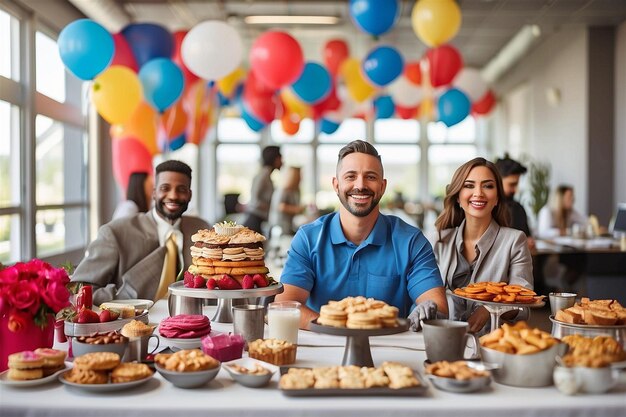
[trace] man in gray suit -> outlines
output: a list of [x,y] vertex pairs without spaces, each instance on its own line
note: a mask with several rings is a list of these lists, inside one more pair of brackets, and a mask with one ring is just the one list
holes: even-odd
[[200,229],[207,229],[211,227],[202,219],[190,216],[183,216],[191,199],[191,168],[183,162],[171,160],[162,163],[156,167],[155,187],[152,193],[154,208],[146,213],[141,213],[135,216],[117,219],[99,228],[97,239],[90,244],[83,259],[72,276],[72,281],[93,285],[93,300],[95,305],[116,299],[129,299],[140,298],[155,299],[163,296],[162,274],[168,249],[166,243],[173,239],[176,245],[170,247],[173,259],[174,248],[177,252],[176,270],[179,276],[192,263],[189,249],[192,244],[190,237]]

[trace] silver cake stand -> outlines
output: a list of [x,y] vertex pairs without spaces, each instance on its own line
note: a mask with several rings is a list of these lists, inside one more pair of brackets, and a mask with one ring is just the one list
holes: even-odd
[[280,282],[267,287],[250,289],[232,290],[211,290],[204,288],[186,288],[183,281],[177,281],[169,286],[168,308],[170,316],[181,314],[202,314],[202,303],[204,299],[218,299],[216,314],[211,320],[218,323],[233,323],[232,306],[246,303],[245,299],[249,298],[264,297],[282,293],[285,289]]
[[509,311],[522,311],[526,308],[540,308],[545,305],[545,301],[541,300],[534,303],[500,303],[496,302],[479,300],[458,295],[453,292],[448,290],[448,294],[449,294],[455,297],[480,304],[490,313],[491,323],[490,332],[498,329],[501,325],[501,315]]
[[379,336],[395,334],[404,332],[408,330],[408,320],[404,319],[398,319],[398,326],[375,329],[356,329],[341,327],[335,327],[317,324],[317,320],[311,321],[310,326],[311,331],[318,333],[341,336],[346,336],[346,341],[342,363],[343,366],[351,365],[371,367],[374,366],[370,348],[369,339],[370,336]]

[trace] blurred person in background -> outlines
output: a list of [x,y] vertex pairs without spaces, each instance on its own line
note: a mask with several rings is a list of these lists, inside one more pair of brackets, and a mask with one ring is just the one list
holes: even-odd
[[120,202],[113,213],[112,220],[113,220],[123,217],[133,216],[139,213],[146,213],[150,208],[150,204],[152,192],[154,185],[152,175],[144,172],[134,172],[130,175],[126,193],[126,200]]
[[271,177],[272,172],[276,169],[280,170],[282,166],[282,156],[280,152],[280,148],[276,146],[266,146],[262,152],[262,168],[253,180],[251,191],[251,199],[245,210],[246,214],[246,218],[243,225],[259,233],[264,234],[264,223],[268,221],[272,198],[274,191],[274,186]]
[[538,218],[537,234],[539,238],[547,239],[559,236],[564,236],[572,234],[572,229],[574,225],[584,232],[587,225],[587,219],[573,208],[575,199],[573,186],[561,184],[556,189],[552,197],[551,204],[545,206],[539,211]]
[[295,235],[297,227],[294,223],[294,218],[305,211],[305,206],[301,205],[300,183],[301,179],[301,171],[300,167],[288,167],[286,171],[283,185],[279,190],[275,192],[272,201],[269,217],[269,223],[271,228],[278,226],[281,228],[281,233],[285,235]]
[[517,192],[521,175],[527,173],[527,168],[517,161],[510,158],[507,152],[504,157],[496,160],[495,164],[502,178],[504,197],[503,203],[508,207],[510,218],[509,227],[523,231],[527,237],[527,241],[530,251],[534,250],[535,246],[535,242],[532,236],[528,223],[528,218],[524,207],[517,201],[514,198]]

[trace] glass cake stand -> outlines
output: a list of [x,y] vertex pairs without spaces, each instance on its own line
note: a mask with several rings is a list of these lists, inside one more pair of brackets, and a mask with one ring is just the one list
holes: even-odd
[[342,364],[344,366],[351,365],[371,367],[374,366],[370,348],[369,339],[370,336],[379,336],[395,334],[404,332],[408,330],[408,320],[404,319],[398,319],[398,325],[395,327],[385,327],[377,329],[357,329],[342,327],[335,327],[317,324],[317,320],[311,321],[310,330],[317,333],[341,336],[346,336],[346,341]]
[[458,295],[453,292],[448,290],[447,293],[455,297],[480,304],[485,307],[490,314],[491,324],[490,332],[495,330],[501,326],[501,315],[509,311],[522,311],[526,308],[540,308],[545,305],[545,301],[541,300],[531,303],[503,303],[479,300]]
[[181,314],[202,314],[202,303],[203,299],[218,299],[216,312],[214,316],[211,320],[218,323],[233,323],[232,306],[245,303],[243,299],[270,296],[282,293],[285,290],[282,284],[278,283],[262,288],[231,290],[211,290],[204,288],[188,288],[184,286],[184,282],[178,281],[169,286],[168,308],[170,316]]

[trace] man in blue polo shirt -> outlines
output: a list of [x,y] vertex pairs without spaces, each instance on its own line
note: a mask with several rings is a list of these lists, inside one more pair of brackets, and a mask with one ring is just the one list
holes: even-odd
[[396,217],[380,214],[379,202],[385,191],[387,182],[384,178],[381,158],[376,149],[369,143],[358,140],[348,144],[340,150],[333,187],[341,203],[340,211],[320,217],[313,223],[302,226],[294,237],[281,278],[285,291],[276,297],[276,301],[293,300],[302,302],[301,328],[308,328],[308,324],[319,315],[320,308],[330,300],[340,300],[348,296],[362,295],[384,301],[399,308],[399,316],[410,318],[412,331],[419,330],[419,320],[435,318],[438,310],[441,316],[447,316],[448,308],[442,281],[432,248],[419,229],[409,225]]

